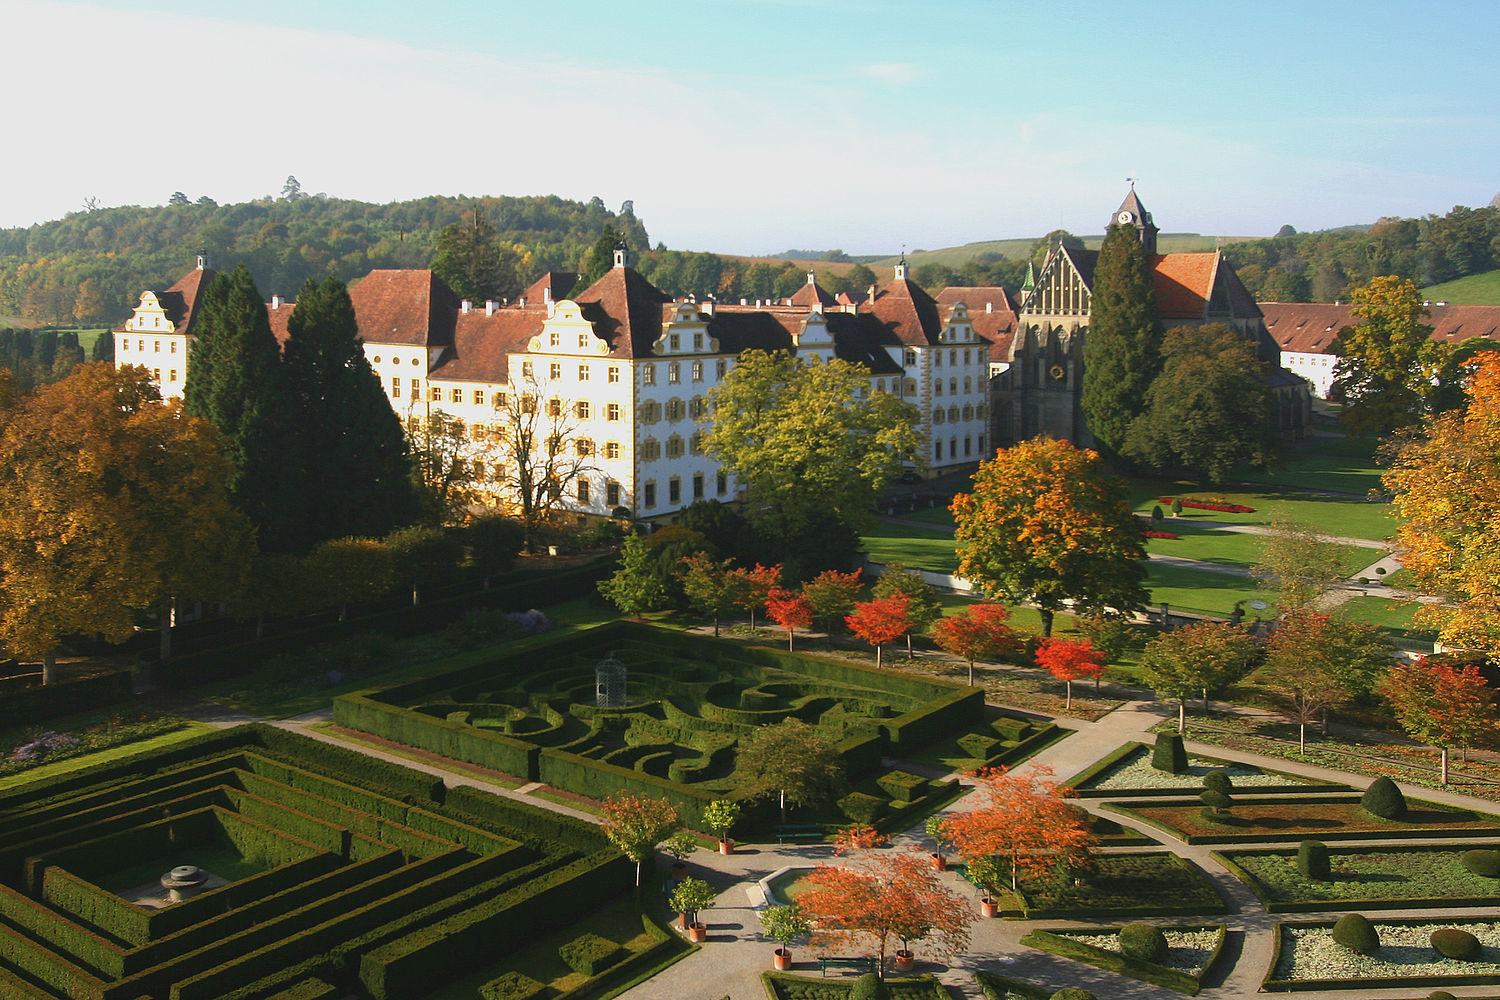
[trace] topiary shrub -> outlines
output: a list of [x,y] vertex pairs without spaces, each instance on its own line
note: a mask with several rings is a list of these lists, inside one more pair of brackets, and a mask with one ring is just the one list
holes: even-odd
[[1331,864],[1329,850],[1325,843],[1314,840],[1307,840],[1300,843],[1296,861],[1297,869],[1304,877],[1319,881],[1331,881]]
[[1478,939],[1470,932],[1455,928],[1444,928],[1433,931],[1430,936],[1430,943],[1437,952],[1447,958],[1463,961],[1473,961],[1480,957],[1482,947]]
[[856,823],[864,825],[873,824],[885,809],[885,800],[875,796],[859,792],[853,792],[839,799],[837,804],[846,817]]
[[1475,875],[1487,878],[1500,878],[1500,850],[1486,849],[1474,849],[1463,852],[1460,856],[1461,863],[1466,870]]
[[1407,806],[1404,796],[1397,785],[1389,777],[1381,776],[1372,783],[1362,797],[1361,804],[1365,811],[1377,817],[1385,819],[1400,819],[1406,814]]
[[1129,958],[1148,962],[1159,963],[1167,957],[1168,943],[1160,927],[1141,921],[1126,924],[1118,933],[1121,954]]
[[850,1000],[889,1000],[890,996],[889,990],[883,980],[875,973],[866,973],[857,978],[850,989],[848,996]]
[[591,933],[585,933],[561,946],[558,950],[559,957],[574,971],[583,975],[592,976],[614,964],[620,959],[622,950],[619,945],[612,941]]
[[1436,990],[1427,995],[1426,1000],[1457,1000],[1456,996],[1445,990]]
[[1332,934],[1335,941],[1357,954],[1371,954],[1380,947],[1377,931],[1364,915],[1357,913],[1350,913],[1340,918],[1333,927]]
[[1096,1000],[1095,995],[1088,990],[1078,987],[1067,987],[1053,993],[1049,1000]]
[[1203,814],[1207,819],[1222,820],[1229,816],[1229,811],[1233,801],[1229,794],[1210,788],[1201,791],[1199,797],[1205,807]]
[[1187,771],[1187,758],[1181,733],[1162,733],[1157,736],[1152,755],[1152,765],[1155,769],[1174,774],[1181,774]]
[[532,1000],[548,989],[541,983],[519,972],[509,971],[483,984],[478,991],[482,1000]]
[[1216,769],[1205,774],[1202,783],[1204,788],[1221,792],[1227,795],[1233,791],[1232,779],[1228,771],[1223,769]]

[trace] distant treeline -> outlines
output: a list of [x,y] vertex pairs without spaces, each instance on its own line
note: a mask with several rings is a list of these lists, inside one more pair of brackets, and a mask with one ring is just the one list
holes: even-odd
[[1495,269],[1500,263],[1500,207],[1492,206],[1476,209],[1458,206],[1443,216],[1431,215],[1418,219],[1383,218],[1367,230],[1280,235],[1269,239],[1228,244],[1223,251],[1250,292],[1260,301],[1322,302],[1348,299],[1353,289],[1376,276],[1393,274],[1413,280],[1420,288]]
[[308,279],[334,275],[348,282],[373,269],[428,267],[439,232],[446,226],[471,221],[476,208],[500,239],[525,248],[523,279],[530,280],[548,270],[580,270],[580,263],[607,224],[637,249],[649,246],[648,233],[628,200],[617,214],[596,197],[585,204],[552,196],[463,198],[437,196],[383,205],[295,193],[222,207],[206,197],[194,203],[178,195],[168,206],[100,208],[25,228],[0,229],[0,313],[40,324],[113,324],[128,317],[142,290],[169,286],[194,266],[198,250],[206,250],[215,269],[226,270],[243,261],[263,291],[293,296]]

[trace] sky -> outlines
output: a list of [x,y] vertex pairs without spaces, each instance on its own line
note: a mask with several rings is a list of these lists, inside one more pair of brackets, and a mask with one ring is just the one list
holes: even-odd
[[1304,231],[1487,204],[1500,190],[1500,88],[1492,83],[1500,4],[1383,2],[1115,3],[997,0],[573,0],[566,4],[520,0],[193,0],[115,0],[96,4],[0,0],[5,79],[12,94],[0,119],[0,227],[26,226],[99,204],[163,204],[175,190],[228,203],[277,194],[290,174],[308,191],[381,203],[435,194],[599,196],[614,210],[629,198],[655,241],[679,249],[770,255],[791,248],[883,253],[1042,234],[1055,228],[1100,233],[1133,179],[1162,231],[1265,236],[1286,223]]

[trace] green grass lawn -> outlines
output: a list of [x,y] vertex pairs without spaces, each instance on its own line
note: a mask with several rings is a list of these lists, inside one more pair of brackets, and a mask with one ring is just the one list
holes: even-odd
[[1368,596],[1352,597],[1341,606],[1341,613],[1352,620],[1371,623],[1395,630],[1406,631],[1411,629],[1412,619],[1419,605],[1415,602],[1397,601],[1382,597]]
[[187,722],[179,729],[167,733],[103,750],[32,768],[0,779],[0,792],[37,779],[51,777],[148,751],[159,749],[210,731],[214,728],[203,723]]
[[944,573],[956,573],[957,561],[952,534],[944,531],[922,529],[900,524],[882,522],[873,531],[862,538],[863,545],[873,561],[881,563],[897,562],[909,567]]
[[1445,301],[1453,304],[1474,305],[1500,305],[1500,270],[1493,270],[1422,289],[1422,298],[1427,301]]
[[1267,524],[1279,519],[1288,519],[1302,523],[1323,534],[1364,539],[1383,542],[1395,533],[1396,524],[1389,504],[1373,503],[1362,499],[1325,497],[1293,492],[1225,492],[1210,490],[1185,490],[1177,492],[1158,483],[1137,483],[1133,489],[1137,513],[1149,516],[1159,497],[1211,498],[1254,508],[1253,513],[1234,513],[1185,509],[1181,517],[1171,517],[1168,504],[1160,504],[1167,515],[1162,524],[1162,530],[1173,531],[1176,523],[1218,523]]
[[1362,496],[1373,490],[1383,489],[1380,480],[1381,469],[1375,465],[1373,456],[1377,443],[1377,439],[1342,437],[1319,437],[1288,453],[1266,471],[1241,465],[1230,475],[1233,480],[1257,483],[1269,483],[1301,489],[1352,494]]
[[1431,850],[1391,847],[1336,848],[1330,852],[1331,880],[1311,880],[1297,870],[1295,852],[1226,852],[1226,856],[1262,887],[1269,899],[1278,902],[1305,902],[1359,900],[1396,901],[1418,899],[1464,899],[1500,896],[1500,881],[1469,873],[1458,860],[1458,854],[1468,848],[1488,845],[1454,844]]
[[[1248,567],[1260,560],[1264,543],[1264,536],[1223,530],[1215,522],[1197,521],[1185,517],[1167,519],[1161,526],[1161,530],[1179,534],[1179,539],[1147,539],[1147,552],[1154,555],[1168,555],[1222,565]],[[1349,576],[1376,561],[1383,554],[1380,550],[1348,545],[1333,545],[1344,573]]]
[[1274,595],[1258,588],[1254,581],[1248,578],[1201,569],[1168,565],[1160,563],[1149,563],[1147,569],[1147,586],[1155,603],[1167,602],[1172,609],[1224,616],[1231,614],[1237,601],[1246,601],[1246,620],[1253,616],[1270,617],[1273,610],[1256,610],[1248,607],[1249,602],[1259,600],[1274,605]]

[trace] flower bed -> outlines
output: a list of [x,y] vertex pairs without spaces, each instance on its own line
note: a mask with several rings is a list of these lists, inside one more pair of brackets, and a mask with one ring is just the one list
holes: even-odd
[[0,776],[15,774],[40,766],[151,738],[183,728],[189,723],[179,717],[143,712],[125,712],[60,720],[73,723],[59,730],[28,729],[23,736],[20,730],[9,730],[8,735],[16,741],[0,759]]
[[1215,857],[1253,890],[1272,912],[1327,911],[1336,907],[1363,910],[1389,908],[1476,906],[1500,904],[1500,881],[1470,873],[1458,859],[1463,851],[1488,844],[1447,843],[1431,845],[1351,848],[1330,850],[1331,881],[1311,880],[1297,870],[1295,850],[1215,852]]
[[1155,530],[1148,530],[1143,533],[1145,538],[1154,539],[1179,540],[1179,535],[1170,532]]
[[1098,869],[1079,884],[1059,884],[1055,879],[1022,882],[1025,899],[1025,916],[1029,919],[1105,918],[1130,916],[1207,914],[1224,912],[1224,903],[1211,883],[1194,865],[1166,851],[1134,854],[1096,854]]
[[1190,844],[1261,842],[1271,840],[1285,841],[1312,838],[1325,840],[1500,836],[1500,816],[1475,813],[1420,800],[1408,800],[1409,810],[1404,820],[1383,820],[1364,811],[1357,796],[1322,795],[1235,800],[1229,815],[1208,818],[1199,802],[1124,801],[1107,804],[1104,808],[1171,833]]
[[[1183,508],[1233,513],[1254,513],[1255,509],[1244,505],[1231,503],[1226,501],[1202,500],[1196,500],[1185,498],[1180,498],[1180,503]],[[1169,505],[1178,502],[1179,498],[1165,497],[1158,499],[1158,503]]]
[[1021,943],[1067,958],[1075,959],[1190,995],[1196,995],[1201,988],[1201,980],[1222,949],[1226,932],[1225,924],[1184,927],[1162,927],[1169,949],[1165,959],[1159,963],[1131,959],[1120,953],[1119,927],[1083,930],[1038,928],[1025,936]]
[[[1426,987],[1500,982],[1500,922],[1468,920],[1442,922],[1421,919],[1373,921],[1381,943],[1375,954],[1357,955],[1333,940],[1330,922],[1279,925],[1276,957],[1264,986],[1264,990],[1317,990],[1343,988]],[[1433,930],[1456,927],[1474,934],[1483,947],[1479,960],[1463,961],[1441,957],[1428,941]]]
[[1174,774],[1154,768],[1150,760],[1150,748],[1140,743],[1129,743],[1073,777],[1066,782],[1083,796],[1092,797],[1123,792],[1134,794],[1174,793],[1200,790],[1204,776],[1212,770],[1226,770],[1239,791],[1263,788],[1294,788],[1308,790],[1319,788],[1347,791],[1349,787],[1322,783],[1316,780],[1195,755],[1189,756],[1189,768],[1184,774]]

